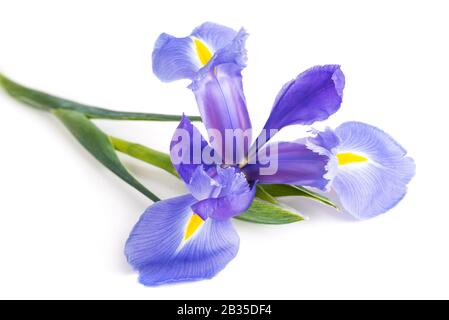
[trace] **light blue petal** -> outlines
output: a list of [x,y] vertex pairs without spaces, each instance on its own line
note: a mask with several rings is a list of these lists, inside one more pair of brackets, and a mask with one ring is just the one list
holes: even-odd
[[192,205],[192,209],[198,214],[202,216],[205,216],[222,221],[227,221],[231,218],[241,214],[247,210],[250,206],[254,198],[256,190],[256,183],[251,187],[253,188],[248,188],[248,190],[241,193],[233,193],[223,196],[216,198],[211,198],[200,201]]
[[160,35],[156,42],[152,56],[153,72],[162,82],[169,82],[181,79],[194,79],[201,66],[199,65],[195,54],[193,41],[190,37],[178,38],[172,36],[164,33]]
[[220,196],[224,196],[232,194],[239,194],[244,193],[250,190],[250,187],[246,178],[243,172],[239,169],[235,167],[229,167],[225,168],[217,167],[217,179],[222,187],[221,189]]
[[237,32],[231,28],[209,22],[207,22],[196,28],[191,35],[201,40],[210,48],[215,52],[229,44],[236,36]]
[[[205,171],[203,166],[198,166],[193,174],[189,184],[186,184],[189,190],[193,197],[194,197],[198,200],[203,200],[207,198],[213,197],[217,197],[222,190],[222,186]],[[203,219],[207,218],[207,216],[202,216]]]
[[239,245],[239,238],[230,221],[218,221],[211,219],[206,220],[194,235],[185,242],[184,239],[186,227],[193,213],[190,206],[197,201],[190,195],[183,196],[158,202],[147,209],[134,228],[126,244],[125,253],[129,262],[140,274],[139,280],[142,284],[150,286],[159,285],[168,283],[199,280],[212,278],[226,266],[237,254]]
[[228,73],[230,78],[241,81],[240,76],[241,77],[240,73],[242,69],[246,67],[247,57],[247,51],[245,45],[249,34],[242,28],[227,44],[220,48],[215,52],[210,60],[197,74],[195,79],[189,87],[194,91],[200,87],[200,83],[199,82],[209,74],[213,75],[215,74]]
[[192,206],[193,211],[202,217],[207,217],[222,220],[229,219],[246,211],[252,203],[256,191],[255,184],[250,186],[244,174],[238,168],[232,167],[225,168],[217,167],[217,173],[214,179],[220,184],[220,188],[216,188],[214,192],[219,191],[219,194],[216,193],[211,197],[203,199]]
[[[195,83],[206,76],[210,72],[215,70],[218,66],[229,63],[235,63],[242,68],[245,66],[246,58],[245,41],[248,35],[243,29],[237,32],[229,28],[208,22],[196,28],[190,36],[180,38],[164,33],[160,35],[155,44],[152,56],[153,71],[160,80],[165,82],[169,82],[181,79],[186,79],[195,80],[192,86],[196,87]],[[198,38],[210,49],[213,56],[209,62],[204,67],[200,62],[196,51],[193,37]]]
[[407,185],[415,174],[415,165],[413,159],[406,156],[406,150],[401,146],[389,135],[377,128],[363,123],[355,122],[347,122],[338,127],[335,132],[340,140],[340,145],[336,148],[337,153],[351,152],[366,157],[370,161],[339,166],[338,173],[333,182],[332,187],[336,190],[344,208],[357,218],[362,219],[370,218],[386,212],[393,207],[406,195]]

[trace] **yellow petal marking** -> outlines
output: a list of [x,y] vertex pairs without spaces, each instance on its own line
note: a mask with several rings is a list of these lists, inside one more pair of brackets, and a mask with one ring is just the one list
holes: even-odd
[[353,153],[348,153],[341,153],[337,154],[337,157],[339,165],[345,165],[353,163],[367,162],[368,160],[367,158]]
[[199,216],[197,214],[193,214],[190,219],[187,225],[185,232],[184,240],[186,241],[187,240],[193,235],[204,222],[204,220]]
[[196,38],[193,39],[195,46],[196,52],[199,59],[203,66],[207,64],[209,62],[213,55],[212,54],[208,47],[200,40]]

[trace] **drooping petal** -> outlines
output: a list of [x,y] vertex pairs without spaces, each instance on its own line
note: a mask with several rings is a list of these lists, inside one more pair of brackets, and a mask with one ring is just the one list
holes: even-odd
[[209,48],[215,52],[222,48],[226,46],[236,37],[237,33],[236,31],[228,27],[223,26],[218,24],[209,22],[206,22],[193,30],[192,36],[199,39],[208,45]]
[[270,115],[264,127],[263,138],[258,138],[263,141],[259,144],[259,148],[272,137],[268,135],[267,130],[279,130],[287,126],[296,124],[305,125],[309,125],[317,121],[321,121],[325,120],[339,109],[342,101],[343,91],[345,84],[345,78],[343,73],[338,65],[326,65],[324,66],[316,66],[302,73],[295,79],[284,85],[277,97]]
[[297,142],[275,142],[267,145],[259,151],[256,159],[249,159],[249,162],[243,169],[248,179],[252,181],[257,181],[262,184],[293,184],[321,189],[325,189],[329,181],[327,174],[327,168],[329,161],[329,157],[310,150],[304,143],[305,142],[300,140]]
[[169,82],[182,79],[194,79],[201,66],[196,55],[194,43],[190,37],[178,38],[172,36],[164,33],[160,35],[155,44],[152,56],[153,73],[163,82]]
[[[248,34],[243,28],[238,31],[240,32],[235,32],[235,37],[226,39],[222,38],[220,39],[216,38],[214,42],[220,42],[222,46],[215,51],[212,48],[213,44],[209,44],[200,39],[196,39],[196,51],[200,61],[202,61],[202,66],[193,82],[189,87],[195,90],[198,86],[198,82],[208,74],[218,74],[220,66],[235,65],[240,71],[246,67],[247,57],[247,51],[245,46]],[[222,68],[221,73],[226,72],[226,70]],[[201,48],[197,48],[199,44]]]
[[332,183],[332,187],[337,193],[345,209],[354,216],[360,219],[370,218],[386,212],[393,207],[406,195],[407,185],[415,174],[415,165],[413,159],[406,156],[407,151],[390,136],[376,127],[358,122],[346,122],[334,131],[340,142],[333,152],[338,164],[338,172]]
[[[173,136],[170,146],[170,155],[172,163],[185,183],[189,184],[195,171],[199,166],[203,166],[206,171],[212,167],[215,167],[215,162],[221,159],[214,156],[214,152],[208,144],[199,131],[190,121],[187,117],[183,116]],[[208,154],[212,157],[208,160],[202,155]]]
[[211,278],[223,269],[237,254],[239,245],[239,238],[230,221],[217,221],[210,218],[202,223],[195,222],[194,229],[191,229],[192,220],[200,218],[194,216],[190,207],[196,200],[189,195],[174,198],[158,202],[146,210],[132,231],[125,247],[125,253],[129,262],[139,273],[139,280],[142,284],[150,286],[176,282],[191,281]]

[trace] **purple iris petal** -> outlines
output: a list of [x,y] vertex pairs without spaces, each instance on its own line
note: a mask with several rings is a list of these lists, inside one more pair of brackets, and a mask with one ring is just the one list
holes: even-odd
[[[246,59],[246,51],[244,47],[247,34],[242,29],[229,45],[219,50],[204,69],[199,72],[198,79],[193,82],[190,87],[195,95],[204,124],[209,131],[209,140],[214,149],[221,154],[224,161],[229,164],[239,163],[244,157],[251,141],[251,137],[250,133],[251,125],[250,119],[246,105],[246,100],[243,91],[241,71],[244,68]],[[245,143],[241,146],[236,148],[235,140],[231,143],[226,143],[226,133],[234,135],[236,129],[248,134]],[[215,135],[211,136],[211,130],[217,132],[220,137]]]
[[242,213],[249,208],[254,198],[256,189],[254,184],[250,187],[245,176],[238,168],[230,167],[225,169],[219,168],[217,170],[217,175],[215,178],[221,185],[220,193],[215,197],[211,197],[198,202],[193,205],[192,206],[193,211],[199,215],[219,220],[224,220],[229,219]]
[[[329,150],[339,164],[332,185],[339,197],[344,208],[351,214],[360,219],[370,218],[386,212],[393,207],[406,195],[407,185],[415,174],[415,165],[413,159],[407,157],[405,149],[401,146],[389,135],[377,128],[360,122],[347,122],[338,127],[335,131],[335,135],[339,140],[339,145]],[[335,146],[334,138],[330,133],[318,135],[310,144],[319,147]]]
[[212,155],[215,154],[196,127],[195,128],[187,117],[183,116],[181,121],[176,130],[170,145],[170,156],[174,166],[185,183],[189,184],[193,174],[199,165],[203,165],[207,171],[211,167],[215,167],[215,165],[211,163],[207,164],[203,162],[203,152],[206,152]]
[[182,79],[194,79],[200,67],[194,55],[194,47],[191,37],[177,38],[167,34],[162,33],[156,41],[152,56],[153,73],[163,82],[169,82]]
[[[251,139],[250,130],[251,124],[242,85],[241,71],[246,65],[247,58],[245,44],[248,34],[242,29],[238,32],[226,27],[211,23],[205,23],[194,30],[190,37],[176,38],[166,34],[162,34],[157,41],[153,54],[153,69],[156,75],[163,81],[171,81],[186,78],[192,80],[189,88],[194,92],[203,121],[209,133],[209,140],[214,148],[228,164],[237,164],[246,156]],[[245,132],[246,137],[242,143],[233,137],[235,129]],[[229,139],[230,143],[226,143],[226,134],[230,135]],[[197,43],[201,43],[200,48]]]
[[[245,157],[248,147],[251,142],[251,124],[243,92],[241,75],[239,67],[233,64],[223,65],[218,67],[216,73],[210,73],[201,80],[196,83],[196,87],[193,91],[195,95],[204,124],[208,130],[212,147],[221,155],[225,163],[230,164],[238,163]],[[239,133],[243,142],[240,146],[237,141]]]
[[192,210],[201,216],[207,216],[213,219],[220,220],[227,220],[235,216],[239,215],[245,211],[249,208],[254,198],[256,189],[255,186],[246,192],[241,194],[237,194],[228,195],[223,197],[206,199],[198,202],[192,205]]
[[304,143],[298,142],[275,142],[267,145],[259,151],[257,159],[250,159],[249,162],[243,169],[247,177],[251,181],[257,181],[262,184],[293,184],[318,188],[325,189],[329,181],[326,177],[327,167],[329,160],[329,156],[321,155],[309,149]]
[[323,66],[316,66],[302,73],[295,79],[286,84],[279,93],[275,101],[271,114],[264,127],[266,129],[279,129],[286,126],[295,124],[308,125],[317,121],[321,121],[325,120],[339,109],[341,103],[345,80],[344,76],[338,65],[327,65]]
[[212,50],[216,51],[226,46],[233,41],[233,39],[237,36],[237,32],[230,28],[214,23],[206,22],[193,30],[192,35],[193,36],[200,39],[206,43]]
[[[208,145],[199,132],[186,117],[183,117],[173,138],[170,149],[170,155],[174,165],[190,192],[201,204],[196,205],[196,213],[204,219],[211,218],[216,218],[220,219],[229,218],[245,211],[250,205],[254,196],[255,188],[250,188],[247,180],[243,173],[236,167],[221,168],[216,162],[209,163],[205,163],[202,154],[205,150],[209,153],[214,153]],[[209,204],[206,209],[205,205],[210,202],[214,204],[214,210]],[[221,208],[216,208],[219,204]]]
[[323,148],[319,150],[319,153],[323,152],[327,154],[327,155],[331,155],[333,150],[339,146],[340,144],[340,140],[333,130],[329,128],[326,128],[325,131],[321,132],[314,130],[312,132],[317,135],[315,137],[307,138],[306,142],[313,148],[317,146]]
[[[197,167],[197,168],[193,174],[191,179],[187,186],[191,194],[198,200],[202,200],[213,197],[217,197],[221,191],[222,187],[221,184],[211,177],[211,174],[205,171],[202,165]],[[205,219],[209,216],[203,214],[202,218]]]
[[217,167],[217,171],[216,180],[220,183],[221,187],[220,196],[224,196],[232,194],[239,194],[247,192],[250,188],[247,180],[245,175],[239,168],[235,167],[229,167],[225,168]]
[[237,254],[239,245],[239,238],[230,221],[220,221],[208,219],[189,239],[185,239],[186,228],[193,213],[190,207],[196,200],[189,195],[179,197],[161,201],[153,205],[145,211],[131,233],[125,247],[125,253],[129,262],[140,274],[139,280],[142,284],[151,286],[177,282],[199,280],[212,278],[226,266]]
[[[344,75],[338,65],[327,65],[323,66],[316,66],[302,73],[295,79],[285,84],[276,99],[270,115],[264,127],[265,130],[279,130],[287,126],[296,124],[305,125],[309,125],[317,121],[321,121],[325,120],[339,109],[341,104],[345,80]],[[263,143],[269,140],[272,136],[268,136],[260,142],[259,149]],[[263,136],[268,135],[264,131]]]

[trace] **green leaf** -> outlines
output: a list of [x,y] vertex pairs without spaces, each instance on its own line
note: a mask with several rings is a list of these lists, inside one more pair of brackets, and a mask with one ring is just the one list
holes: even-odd
[[257,185],[256,188],[256,197],[273,204],[278,204],[278,202],[275,197],[274,197],[269,193],[268,193],[262,185]]
[[135,158],[160,168],[177,177],[178,177],[177,171],[172,164],[170,157],[168,154],[152,149],[142,145],[130,142],[117,138],[113,137],[109,137],[112,144],[115,149],[116,150]]
[[329,199],[315,192],[309,190],[303,187],[299,186],[280,184],[274,184],[270,185],[263,185],[265,191],[274,197],[291,196],[300,196],[309,198],[330,206],[336,209],[339,209],[337,205],[335,204]]
[[244,213],[234,218],[241,220],[254,223],[263,224],[287,224],[297,222],[304,220],[302,217],[296,214],[292,213],[278,205],[266,202],[255,198],[250,208]]
[[154,201],[159,201],[160,199],[145,187],[130,174],[120,161],[108,137],[84,115],[78,112],[67,110],[54,110],[53,112],[63,123],[75,137],[95,158],[119,177],[145,195],[150,199]]
[[[26,104],[36,108],[48,111],[59,109],[77,111],[83,114],[88,118],[93,119],[129,120],[163,121],[180,121],[181,116],[150,113],[128,112],[114,111],[107,109],[90,106],[58,97],[23,86],[5,77],[4,75],[0,74],[0,84],[6,91],[10,95],[14,98]],[[201,121],[201,117],[197,116],[189,116],[190,121]]]

